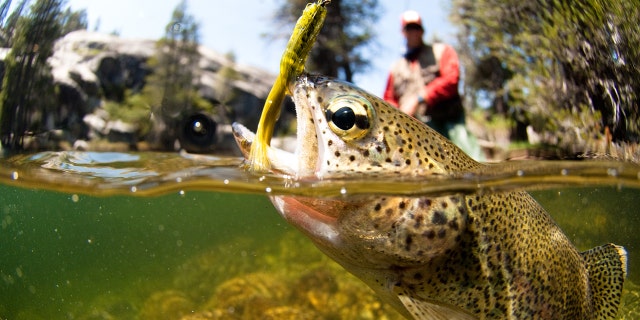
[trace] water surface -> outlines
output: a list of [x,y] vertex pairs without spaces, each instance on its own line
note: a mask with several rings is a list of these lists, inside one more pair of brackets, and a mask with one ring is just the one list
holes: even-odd
[[275,319],[336,319],[400,319],[398,314],[377,300],[372,291],[316,250],[309,242],[281,219],[268,200],[266,194],[299,194],[317,196],[346,197],[359,194],[437,195],[451,193],[497,192],[525,188],[546,208],[581,251],[610,241],[625,246],[629,253],[630,269],[624,299],[626,303],[621,318],[632,319],[638,316],[638,290],[634,284],[640,282],[640,266],[635,262],[640,250],[638,204],[640,200],[640,166],[632,163],[609,161],[513,162],[496,165],[487,170],[452,176],[294,181],[291,177],[251,174],[242,169],[242,159],[184,154],[146,153],[47,152],[0,159],[0,319],[223,319],[254,318],[259,315]]

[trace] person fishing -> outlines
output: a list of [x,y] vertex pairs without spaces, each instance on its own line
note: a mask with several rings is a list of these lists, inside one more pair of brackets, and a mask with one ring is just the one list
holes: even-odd
[[402,33],[406,42],[406,51],[403,57],[394,62],[389,73],[383,99],[408,114],[419,119],[463,149],[467,153],[477,160],[485,160],[476,139],[468,131],[465,125],[465,113],[458,87],[460,71],[457,53],[452,46],[442,43],[427,44],[422,40],[425,32],[419,12],[410,10],[403,13],[401,17]]

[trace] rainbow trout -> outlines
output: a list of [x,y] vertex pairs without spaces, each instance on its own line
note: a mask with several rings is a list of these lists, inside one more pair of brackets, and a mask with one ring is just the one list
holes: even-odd
[[[423,319],[612,319],[617,313],[626,271],[626,251],[621,247],[609,243],[580,254],[543,208],[525,191],[514,191],[480,195],[458,194],[431,197],[359,196],[339,198],[316,198],[286,195],[272,195],[271,201],[284,218],[308,236],[321,250],[374,289],[377,294],[408,318]],[[374,96],[347,83],[325,77],[302,76],[290,85],[297,112],[297,139],[295,155],[267,146],[267,153],[272,171],[300,179],[342,178],[352,176],[377,178],[391,174],[410,177],[478,171],[486,165],[475,162],[457,147],[427,126]],[[233,124],[234,134],[243,153],[247,156],[256,136],[240,124]]]

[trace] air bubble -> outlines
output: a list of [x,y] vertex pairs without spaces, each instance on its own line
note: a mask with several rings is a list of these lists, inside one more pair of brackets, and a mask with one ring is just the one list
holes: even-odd
[[[18,172],[12,172],[11,177],[12,180],[16,180],[20,177],[19,176]],[[640,176],[640,173],[639,174]]]

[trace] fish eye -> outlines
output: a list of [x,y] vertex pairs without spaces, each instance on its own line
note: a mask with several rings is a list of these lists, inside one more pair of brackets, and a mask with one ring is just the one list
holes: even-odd
[[325,115],[329,126],[332,131],[345,140],[353,140],[364,136],[369,130],[371,125],[374,112],[371,103],[362,97],[356,96],[338,96],[332,100],[326,108]]
[[331,122],[340,129],[345,131],[351,129],[355,125],[356,117],[354,111],[349,107],[342,107],[331,115]]

